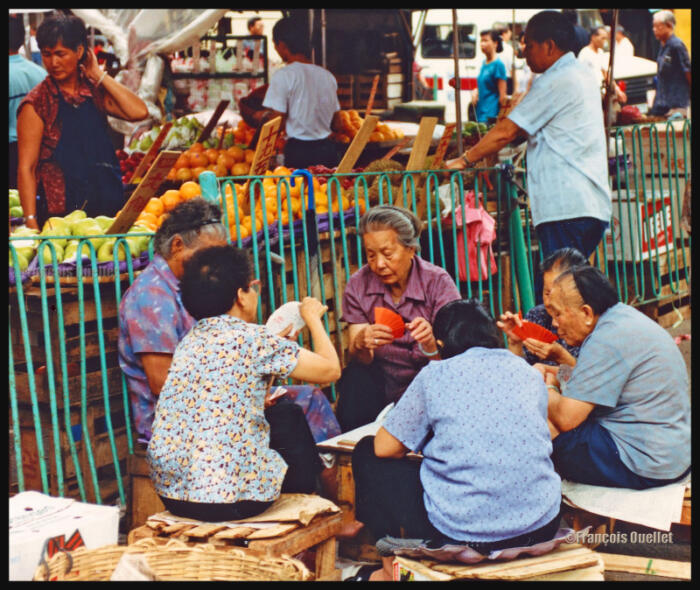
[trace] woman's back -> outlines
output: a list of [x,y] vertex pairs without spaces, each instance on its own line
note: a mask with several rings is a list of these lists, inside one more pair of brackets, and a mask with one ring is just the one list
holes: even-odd
[[532,531],[550,522],[558,514],[560,502],[560,477],[555,473],[550,457],[552,448],[547,422],[547,393],[541,374],[507,350],[475,347],[459,355],[439,362],[432,362],[420,372],[383,426],[413,450],[422,450],[421,480],[425,490],[425,504],[432,523],[445,534],[454,539],[468,541],[495,541]]
[[296,343],[269,334],[263,326],[247,323],[231,315],[222,315],[199,320],[178,345],[168,376],[159,396],[148,454],[157,493],[165,497],[193,502],[230,503],[243,500],[270,501],[278,497],[287,466],[278,453],[269,448],[269,427],[264,415],[264,399],[270,375],[285,377],[296,367],[299,348]]

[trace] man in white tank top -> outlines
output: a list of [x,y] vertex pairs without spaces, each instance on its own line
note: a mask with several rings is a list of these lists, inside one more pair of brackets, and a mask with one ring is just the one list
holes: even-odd
[[338,153],[334,142],[330,139],[331,127],[340,109],[337,94],[337,83],[334,76],[327,70],[311,63],[309,42],[305,35],[306,28],[290,18],[284,18],[277,22],[273,29],[273,42],[277,51],[287,65],[273,75],[262,106],[267,109],[262,122],[279,115],[283,117],[287,138],[285,149],[285,165],[294,168],[305,168],[311,165],[321,164],[334,167],[338,162]]

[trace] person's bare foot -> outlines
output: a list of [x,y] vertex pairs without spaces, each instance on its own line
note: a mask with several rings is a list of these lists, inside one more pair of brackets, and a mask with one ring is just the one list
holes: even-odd
[[340,530],[336,535],[337,538],[342,538],[347,539],[354,538],[360,531],[364,527],[364,523],[354,520],[350,522],[344,523]]

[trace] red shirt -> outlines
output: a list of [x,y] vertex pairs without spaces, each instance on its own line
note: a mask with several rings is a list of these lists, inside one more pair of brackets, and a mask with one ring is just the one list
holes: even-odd
[[[62,214],[65,210],[65,188],[62,170],[53,159],[53,154],[61,135],[61,123],[58,119],[59,95],[60,90],[51,77],[47,76],[43,81],[32,89],[21,102],[17,110],[18,114],[25,104],[31,104],[38,115],[44,123],[44,129],[41,141],[37,166],[37,181],[43,185],[44,193],[50,214]],[[80,76],[77,96],[68,96],[62,92],[63,98],[70,104],[80,104],[87,99],[93,99],[96,106],[101,112],[105,112],[104,101],[105,94],[104,89],[95,87],[82,76]]]

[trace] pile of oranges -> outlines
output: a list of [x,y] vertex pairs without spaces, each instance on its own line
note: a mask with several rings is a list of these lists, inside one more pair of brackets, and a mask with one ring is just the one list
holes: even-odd
[[169,190],[159,197],[154,197],[150,199],[134,223],[154,232],[158,229],[169,212],[181,202],[191,199],[197,196],[201,195],[201,189],[198,183],[193,181],[186,181],[181,186],[179,190]]
[[[256,131],[256,129],[250,126],[242,119],[241,119],[233,131],[233,137],[236,144],[248,146],[251,144]],[[285,142],[284,135],[284,131],[280,131],[275,144],[275,153],[281,153],[284,147]],[[221,128],[218,128],[219,132]]]
[[[363,122],[363,118],[359,114],[358,110],[353,109],[349,110],[340,110],[338,116],[338,127],[334,129],[330,138],[341,143],[350,143],[359,130]],[[391,141],[403,138],[404,134],[402,130],[398,128],[393,128],[385,123],[378,123],[368,141],[373,142]]]
[[[289,198],[287,198],[287,182],[292,171],[284,166],[280,166],[271,171],[267,171],[263,180],[250,185],[247,189],[245,183],[224,182],[222,189],[225,194],[225,213],[222,209],[222,222],[228,222],[230,233],[232,239],[249,237],[252,233],[254,223],[256,232],[262,230],[264,225],[276,224],[280,218],[285,227],[292,220],[302,219],[306,197],[302,195],[302,180],[297,178],[294,186],[289,182]],[[151,198],[134,223],[154,232],[158,229],[169,212],[180,203],[201,195],[201,187],[196,181],[185,181],[178,190],[168,190],[160,196]],[[313,179],[316,214],[329,213],[327,184],[322,184],[315,175]],[[349,192],[342,190],[340,196],[334,191],[330,210],[334,213],[354,207],[354,202],[349,197]],[[250,192],[254,193],[255,204],[251,211]],[[365,212],[365,205],[362,199],[359,205],[361,214]],[[263,199],[265,206],[265,216],[263,216]],[[235,226],[238,218],[239,227]],[[281,180],[283,185],[278,188]],[[280,197],[278,202],[278,189]]]
[[234,176],[244,176],[248,174],[255,152],[235,145],[226,149],[206,148],[200,143],[195,143],[182,153],[165,179],[185,182],[197,180],[200,173],[206,170],[213,171],[217,177]]

